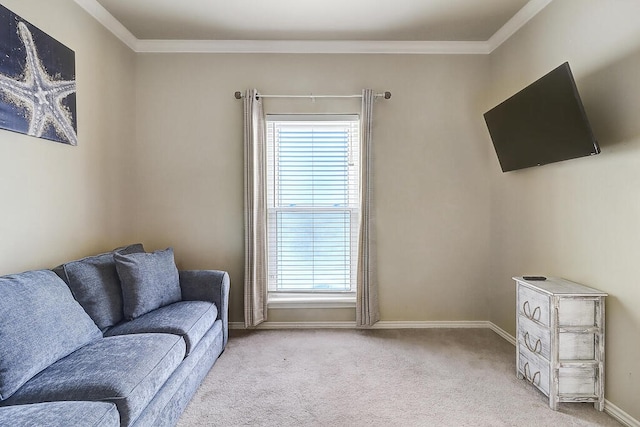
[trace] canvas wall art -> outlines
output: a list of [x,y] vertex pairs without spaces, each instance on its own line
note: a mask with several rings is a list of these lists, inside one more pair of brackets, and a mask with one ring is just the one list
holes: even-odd
[[74,51],[68,48],[22,18],[0,5],[0,128],[71,145],[77,145],[75,55]]

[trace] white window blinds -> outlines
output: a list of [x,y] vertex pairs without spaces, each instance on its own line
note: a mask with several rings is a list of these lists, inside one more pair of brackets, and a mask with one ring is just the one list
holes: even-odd
[[358,223],[359,217],[359,118],[354,115],[267,115],[267,202],[268,236],[268,262],[269,292],[344,292],[355,291]]

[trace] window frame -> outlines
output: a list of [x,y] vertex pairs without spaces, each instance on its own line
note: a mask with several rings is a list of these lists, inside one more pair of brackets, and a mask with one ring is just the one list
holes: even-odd
[[[305,307],[330,308],[355,307],[359,222],[360,224],[360,173],[359,169],[360,127],[360,118],[358,114],[268,114],[265,121],[267,145],[266,165],[267,175],[267,224],[268,294],[268,302],[270,307]],[[350,215],[349,255],[349,289],[341,290],[299,289],[295,290],[278,290],[274,284],[273,269],[273,255],[270,242],[272,238],[273,214],[284,211],[305,211],[320,212],[324,210],[344,212],[348,211]],[[341,123],[341,126],[349,127],[348,168],[348,184],[349,198],[346,206],[328,208],[324,206],[305,206],[301,208],[277,206],[276,159],[276,149],[275,126],[279,123],[291,123],[296,122],[303,126],[308,123],[312,126],[321,123]]]

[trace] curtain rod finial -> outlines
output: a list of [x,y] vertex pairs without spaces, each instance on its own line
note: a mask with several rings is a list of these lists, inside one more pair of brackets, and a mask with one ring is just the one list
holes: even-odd
[[384,99],[390,99],[391,97],[391,92],[387,91],[385,91],[384,94]]
[[237,91],[234,93],[235,99],[241,99],[242,97],[242,93],[239,91]]

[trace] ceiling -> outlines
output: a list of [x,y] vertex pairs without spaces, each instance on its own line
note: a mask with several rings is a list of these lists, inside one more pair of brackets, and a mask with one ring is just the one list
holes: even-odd
[[377,44],[386,43],[399,48],[408,44],[445,43],[486,43],[502,33],[504,40],[548,4],[550,0],[299,0],[74,0],[138,52],[148,50],[149,46],[161,46],[163,42],[172,43],[173,49],[189,41],[191,47],[197,41],[201,47],[204,42],[233,43],[237,46],[246,46],[249,41],[254,44],[277,43],[360,43]]
[[472,41],[486,41],[522,8],[529,0],[284,0],[134,0],[96,0],[138,39],[185,40],[315,40]]

